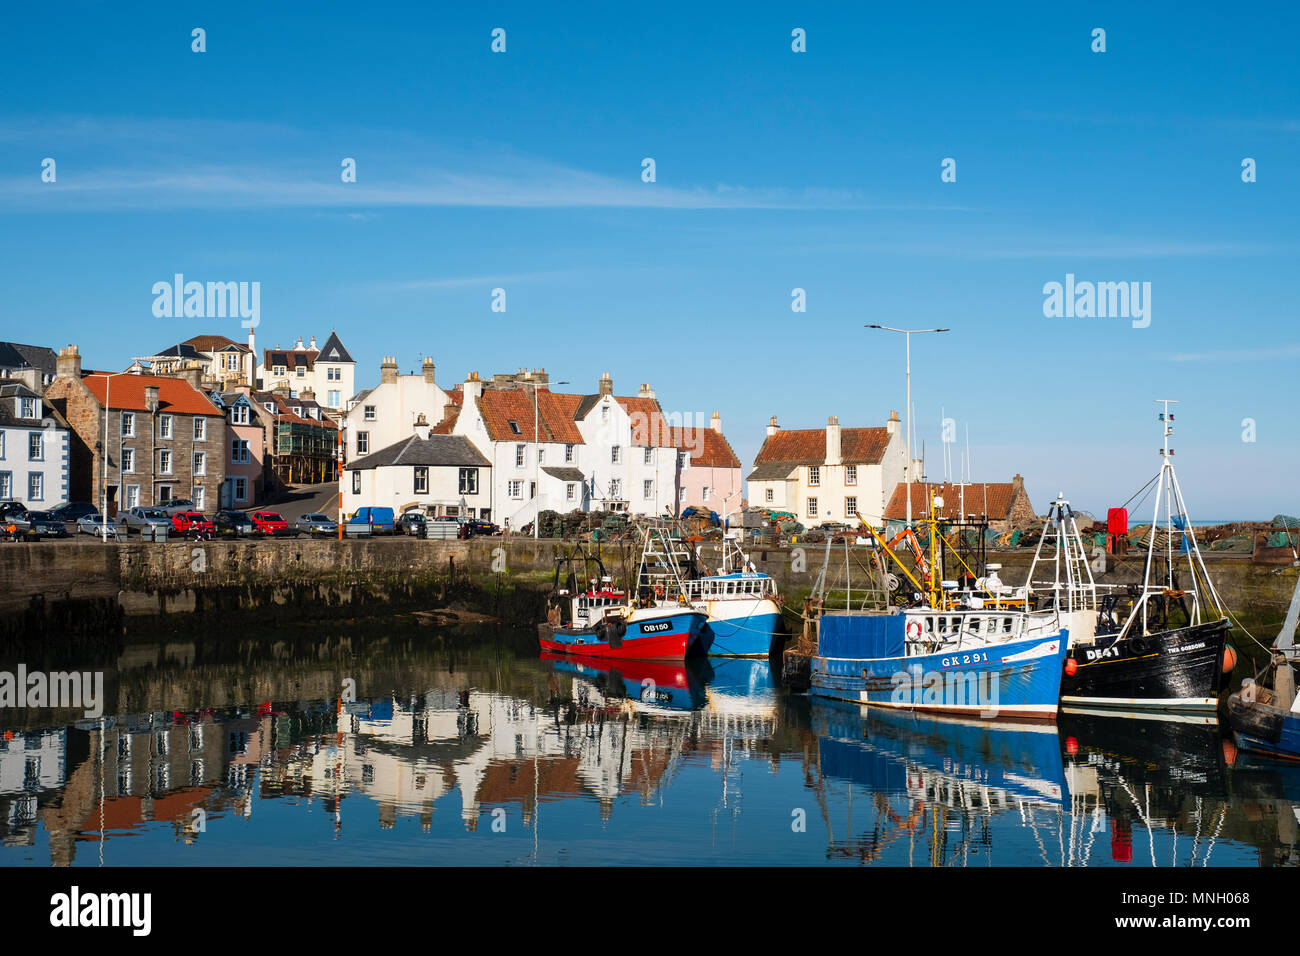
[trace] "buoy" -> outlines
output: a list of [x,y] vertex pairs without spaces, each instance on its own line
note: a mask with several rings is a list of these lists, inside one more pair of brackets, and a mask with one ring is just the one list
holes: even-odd
[[1075,755],[1078,753],[1079,747],[1077,739],[1070,735],[1066,740],[1066,750],[1069,755]]
[[1222,743],[1222,748],[1225,764],[1230,767],[1236,764],[1237,750],[1232,740],[1224,739]]
[[1234,648],[1230,644],[1226,644],[1224,650],[1222,665],[1222,670],[1224,674],[1229,674],[1234,670],[1237,663],[1237,656]]
[[1064,664],[1064,671],[1067,676],[1073,676],[1077,673],[1078,665],[1076,660],[1072,657],[1067,657]]

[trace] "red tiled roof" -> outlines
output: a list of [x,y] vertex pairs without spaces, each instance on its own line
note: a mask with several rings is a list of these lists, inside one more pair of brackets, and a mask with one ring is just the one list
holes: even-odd
[[[822,429],[779,430],[766,438],[755,460],[755,465],[773,462],[787,462],[799,464],[820,464],[826,461],[826,430]],[[852,428],[844,427],[841,431],[841,460],[846,463],[861,464],[878,464],[882,459],[890,437],[887,427]]]
[[272,392],[254,392],[251,399],[263,407],[267,401],[273,402],[277,407],[276,418],[294,423],[300,423],[314,425],[333,430],[338,428],[337,424],[323,414],[320,419],[298,414],[293,411],[293,407],[308,408],[312,406],[321,407],[312,400],[293,399],[285,398]]
[[304,365],[310,371],[314,366],[314,362],[319,354],[319,350],[311,349],[298,350],[290,349],[265,349],[263,366],[269,370],[277,366],[284,366],[288,371]]
[[236,342],[225,336],[217,334],[202,334],[191,337],[180,344],[189,345],[202,352],[210,352],[230,346],[245,352],[249,351],[248,347]]
[[640,397],[614,397],[620,403],[631,419],[632,431],[632,442],[633,446],[673,447],[670,427],[665,419],[657,399]]
[[[490,388],[484,390],[477,403],[490,439],[494,441],[534,441],[534,408],[532,395],[525,389],[500,389]],[[583,439],[572,417],[572,411],[577,405],[570,400],[578,397],[558,395],[545,389],[537,389],[537,417],[540,423],[540,441],[577,444],[583,443]],[[518,431],[510,426],[509,421],[515,421]]]
[[460,411],[460,407],[452,407],[441,421],[430,430],[432,434],[441,434],[448,435],[452,434],[455,425],[458,419]]
[[[992,520],[1004,520],[1009,514],[1014,502],[1017,485],[1013,482],[967,484],[964,489],[964,510],[962,506],[962,486],[950,483],[927,484],[915,483],[911,484],[912,514],[914,518],[926,515],[929,504],[929,495],[932,490],[945,500],[939,514],[945,519],[955,520],[970,514],[985,515]],[[900,482],[895,488],[884,513],[886,520],[902,520],[906,518],[907,485]]]
[[207,415],[220,416],[220,412],[203,393],[195,389],[185,380],[173,377],[129,374],[114,374],[109,385],[105,385],[109,380],[101,373],[84,372],[82,380],[102,407],[107,397],[111,409],[147,411],[145,388],[154,385],[159,389],[159,410],[171,414]]
[[675,428],[671,430],[672,445],[676,448],[691,451],[690,467],[706,467],[741,468],[741,463],[726,438],[719,432],[711,428],[697,428],[692,430],[690,437],[694,448],[688,448],[686,429]]

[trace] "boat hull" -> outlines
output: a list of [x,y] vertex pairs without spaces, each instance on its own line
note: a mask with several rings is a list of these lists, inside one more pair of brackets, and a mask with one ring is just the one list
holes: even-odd
[[766,598],[753,600],[747,599],[708,601],[706,607],[708,618],[702,635],[703,645],[709,655],[718,657],[767,658],[771,653],[781,622],[781,613],[775,602]]
[[1300,760],[1300,715],[1258,702],[1243,702],[1237,693],[1229,697],[1227,709],[1229,722],[1239,748],[1289,760]]
[[1061,673],[1069,636],[1063,631],[1051,636],[1022,639],[946,653],[884,658],[814,657],[811,663],[811,694],[881,708],[999,720],[1056,721]]
[[1229,624],[1225,619],[1140,637],[1106,638],[1073,646],[1069,652],[1078,665],[1075,675],[1062,674],[1061,703],[1120,710],[1141,710],[1152,709],[1197,712],[1214,712],[1227,679],[1221,669]]
[[701,635],[706,619],[704,612],[691,609],[676,609],[665,611],[658,609],[637,610],[628,618],[622,634],[612,633],[608,628],[596,627],[583,628],[539,626],[539,642],[543,652],[555,654],[571,654],[601,659],[666,660],[684,660],[689,653],[698,648]]

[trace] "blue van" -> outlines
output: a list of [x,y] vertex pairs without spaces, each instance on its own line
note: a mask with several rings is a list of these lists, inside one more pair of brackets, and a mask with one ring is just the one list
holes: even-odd
[[351,535],[380,534],[395,534],[394,511],[392,507],[379,507],[363,506],[356,511],[348,521],[347,533]]

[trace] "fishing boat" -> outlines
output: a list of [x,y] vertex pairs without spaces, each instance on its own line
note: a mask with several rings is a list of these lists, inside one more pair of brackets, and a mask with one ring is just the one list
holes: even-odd
[[822,610],[816,621],[816,651],[810,663],[812,695],[843,700],[877,707],[1003,720],[1055,721],[1057,713],[1060,679],[1071,627],[1082,623],[1089,614],[1067,602],[1042,612],[1014,606],[991,592],[982,597],[959,589],[957,580],[944,580],[940,550],[942,498],[931,492],[926,524],[930,551],[925,585],[891,551],[881,534],[860,518],[861,523],[882,554],[889,556],[923,599],[910,608]]
[[[1061,684],[1061,705],[1114,708],[1121,710],[1151,709],[1216,712],[1235,653],[1225,653],[1229,620],[1199,551],[1175,472],[1169,440],[1173,432],[1172,400],[1157,400],[1164,407],[1159,416],[1163,434],[1160,472],[1147,486],[1155,485],[1155,503],[1140,589],[1134,594],[1126,617],[1120,607],[1121,594],[1110,593],[1098,609],[1095,627],[1073,631]],[[1036,553],[1029,590],[1044,593],[1031,581],[1040,556]],[[1092,581],[1086,560],[1082,565]],[[1163,535],[1163,548],[1156,546]]]
[[1240,691],[1229,696],[1227,706],[1228,719],[1239,748],[1285,759],[1300,760],[1300,696],[1296,692],[1295,664],[1298,656],[1294,641],[1297,623],[1300,619],[1300,575],[1298,577],[1286,618],[1275,642],[1270,660],[1265,669],[1273,672],[1272,687],[1259,683],[1264,674],[1245,680]]
[[732,538],[726,537],[722,543],[722,557],[718,573],[685,578],[682,583],[683,592],[690,603],[705,609],[708,616],[703,635],[704,650],[713,657],[766,658],[772,653],[781,624],[780,598],[775,579],[758,571]]
[[[548,599],[547,621],[539,626],[539,642],[544,653],[577,654],[592,658],[661,659],[682,660],[690,653],[701,652],[700,638],[706,619],[706,613],[688,603],[678,590],[640,588],[637,597],[614,587],[598,556],[581,550],[557,560],[552,591]],[[587,578],[587,586],[579,591],[577,566],[584,566],[584,578],[593,564],[600,574]]]
[[642,712],[669,711],[696,711],[707,703],[706,686],[713,674],[706,657],[697,657],[687,661],[611,661],[607,658],[590,658],[579,655],[542,653],[541,660],[548,662],[556,672],[570,675],[587,682],[607,701],[626,701]]

